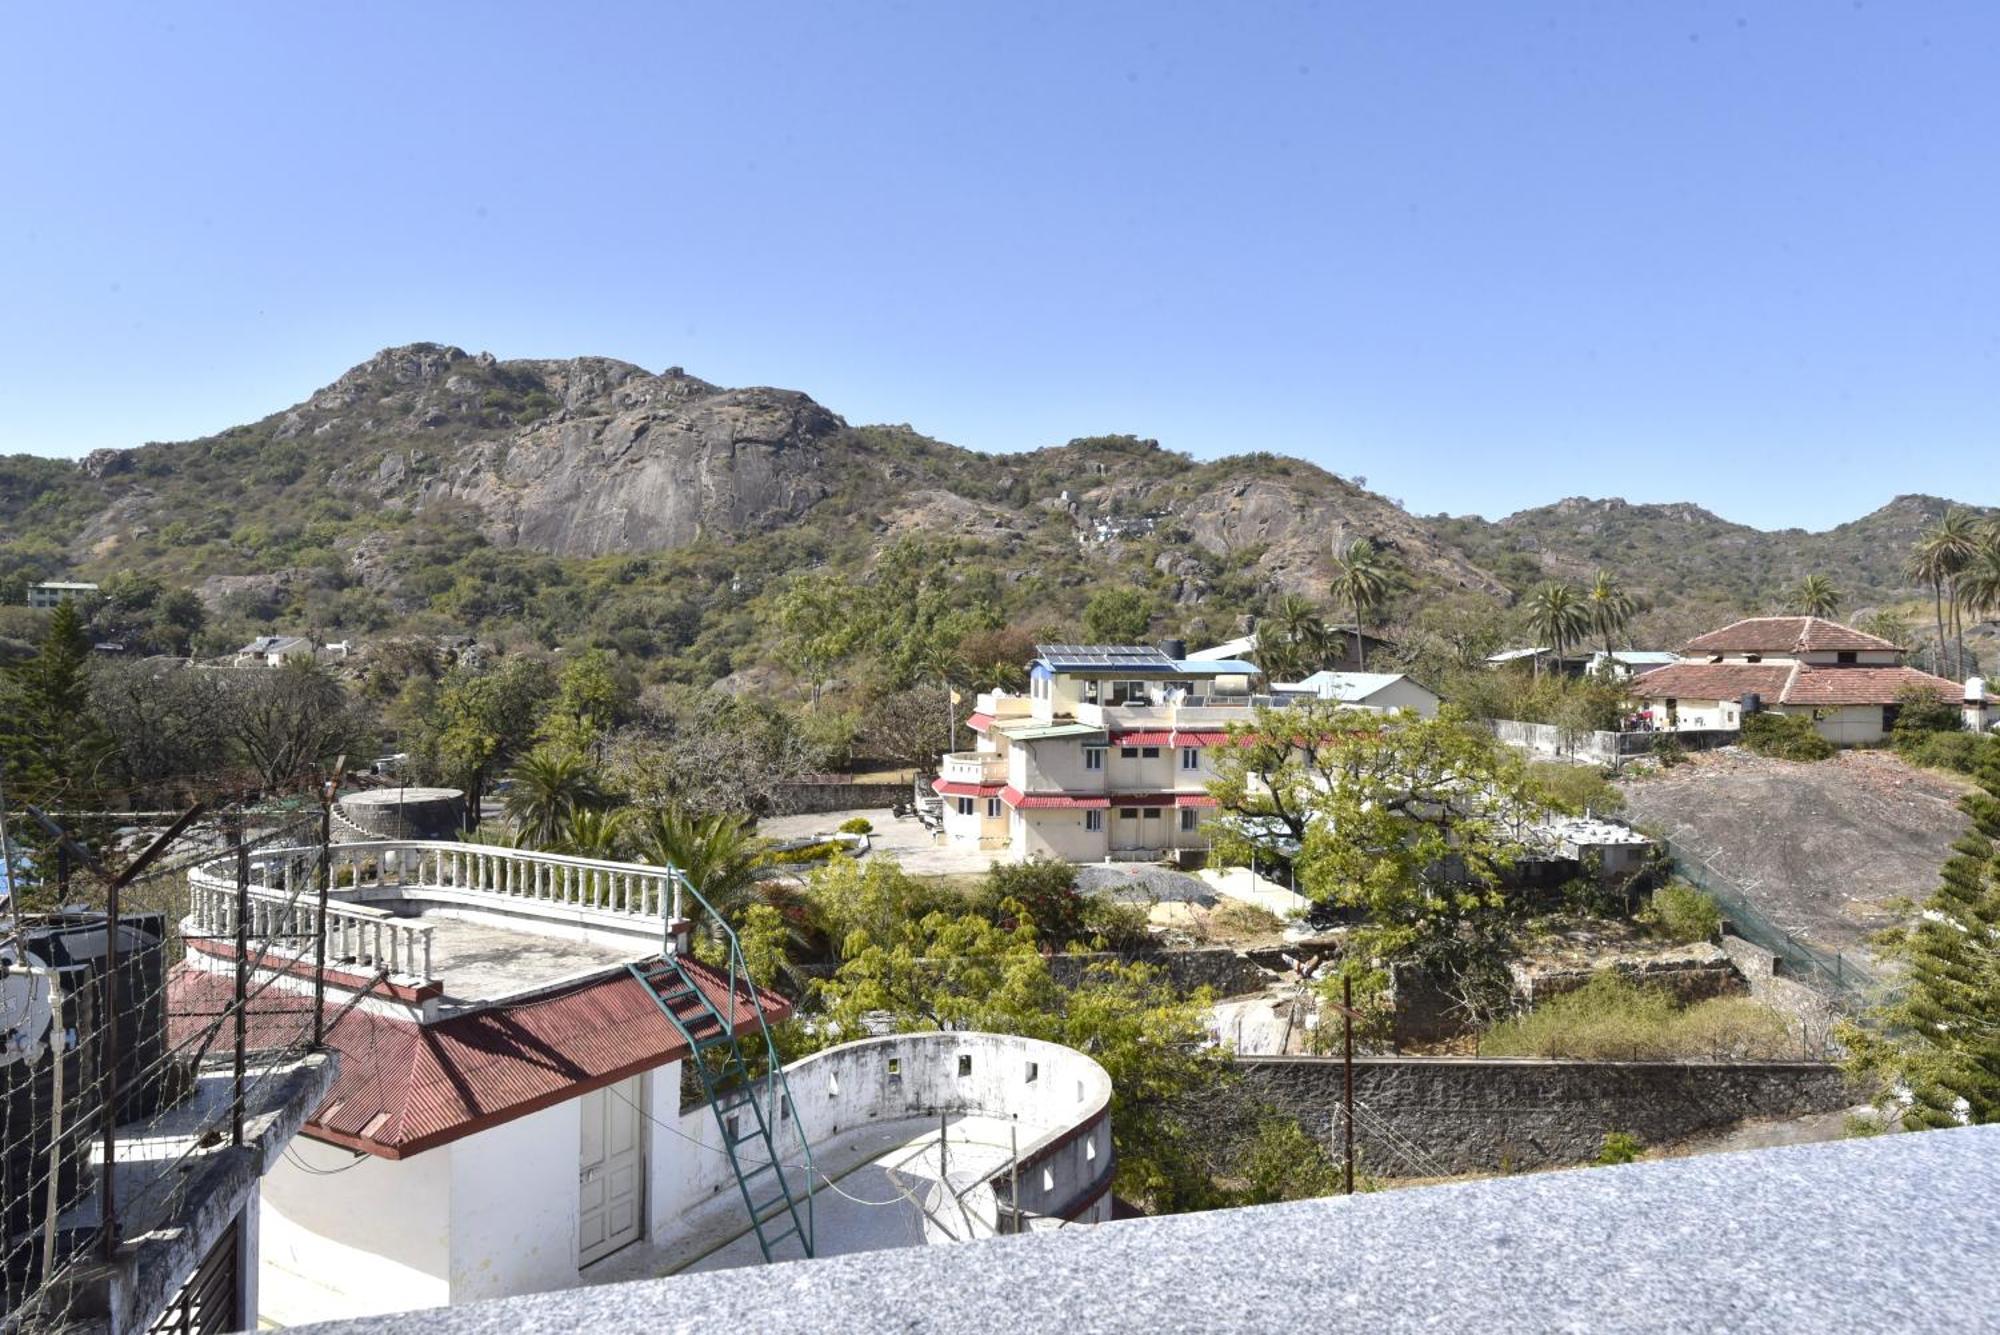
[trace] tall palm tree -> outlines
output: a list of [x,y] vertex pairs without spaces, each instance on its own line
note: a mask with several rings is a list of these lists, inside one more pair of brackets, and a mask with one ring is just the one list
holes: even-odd
[[747,818],[729,812],[697,816],[677,806],[647,809],[639,818],[633,838],[642,862],[679,868],[712,906],[726,918],[734,922],[749,905],[759,900],[757,872],[766,843],[755,835]]
[[1792,605],[1803,615],[1828,619],[1837,614],[1842,602],[1842,595],[1827,576],[1815,573],[1805,577],[1792,593]]
[[1591,587],[1585,596],[1591,628],[1603,638],[1604,651],[1608,660],[1612,652],[1614,637],[1622,637],[1635,611],[1634,601],[1620,586],[1616,576],[1607,570],[1600,569],[1595,573]]
[[1950,650],[1953,676],[1964,676],[1960,588],[1960,575],[1976,560],[1981,544],[1981,526],[1970,512],[1953,506],[1924,535],[1919,544],[1919,552],[1928,551],[1941,579],[1945,598],[1946,619],[1950,633]]
[[[1533,635],[1549,644],[1559,665],[1570,646],[1582,640],[1590,628],[1590,612],[1585,600],[1567,582],[1549,581],[1540,585],[1530,594],[1527,603],[1529,629]],[[1535,663],[1539,672],[1539,655]]]
[[606,806],[607,800],[592,762],[578,750],[543,746],[535,749],[518,761],[508,775],[512,784],[504,799],[505,810],[524,846],[550,849],[560,843],[569,820],[579,811]]
[[1334,554],[1331,590],[1336,601],[1346,603],[1354,612],[1356,658],[1358,666],[1365,670],[1365,647],[1363,641],[1363,628],[1366,614],[1380,605],[1387,593],[1387,578],[1372,541],[1358,538]]
[[1914,547],[1905,568],[1909,577],[1931,587],[1933,593],[1934,605],[1936,661],[1934,665],[1940,674],[1947,670],[1944,591],[1953,574],[1950,558],[1946,551],[1927,534]]
[[[1975,619],[2000,611],[2000,525],[1984,532],[1973,556],[1965,567],[1956,574],[1954,581],[1960,606],[1966,614]],[[1962,673],[1967,668],[1961,660],[1957,666]]]

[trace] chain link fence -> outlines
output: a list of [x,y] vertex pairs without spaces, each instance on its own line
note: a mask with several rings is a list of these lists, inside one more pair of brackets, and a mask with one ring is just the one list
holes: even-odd
[[[134,1328],[159,1316],[162,1330],[236,1329],[249,1315],[235,1310],[237,1288],[215,1281],[212,1265],[192,1254],[173,1282],[184,1290],[121,1300],[120,1267],[131,1273],[136,1245],[190,1234],[218,1164],[296,1110],[302,1063],[323,1041],[323,1008],[314,1000],[313,939],[322,932],[315,878],[300,877],[296,913],[250,912],[250,867],[261,848],[320,843],[325,819],[315,804],[292,810],[230,811],[206,820],[187,812],[121,868],[110,866],[67,824],[32,808],[12,812],[13,894],[0,905],[0,1332]],[[234,851],[238,902],[222,931],[198,927],[190,912],[189,868]]]

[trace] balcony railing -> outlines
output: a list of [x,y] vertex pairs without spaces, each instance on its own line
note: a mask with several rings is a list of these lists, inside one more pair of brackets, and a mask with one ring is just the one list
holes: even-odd
[[942,777],[948,781],[985,784],[1004,783],[1007,778],[1008,767],[1006,758],[992,753],[965,751],[944,754],[941,770]]
[[[329,961],[356,964],[405,980],[432,981],[431,928],[368,902],[419,899],[427,895],[455,904],[540,916],[579,918],[628,929],[641,921],[658,922],[672,897],[666,868],[446,841],[378,841],[332,845],[327,933]],[[248,886],[253,935],[280,937],[273,952],[283,954],[283,937],[300,942],[293,958],[309,957],[316,897],[317,846],[260,850],[250,862]],[[224,940],[235,932],[237,905],[234,852],[226,852],[196,865],[189,873],[192,930]]]

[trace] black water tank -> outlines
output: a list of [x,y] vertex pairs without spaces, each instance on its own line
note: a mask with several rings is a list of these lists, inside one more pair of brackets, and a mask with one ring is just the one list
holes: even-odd
[[1168,657],[1177,661],[1187,659],[1187,643],[1184,639],[1176,638],[1168,638],[1159,642],[1159,648]]
[[1740,698],[1741,713],[1746,716],[1761,712],[1761,695],[1755,691],[1743,694]]

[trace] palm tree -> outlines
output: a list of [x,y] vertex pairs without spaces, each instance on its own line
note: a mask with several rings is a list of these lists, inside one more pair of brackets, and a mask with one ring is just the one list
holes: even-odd
[[1902,646],[1908,645],[1911,639],[1911,627],[1902,615],[1886,609],[1879,610],[1856,622],[1856,628],[1866,633]]
[[1792,602],[1799,612],[1810,617],[1829,618],[1837,614],[1842,602],[1841,594],[1828,577],[1817,573],[1805,576],[1792,594]]
[[569,821],[579,811],[603,807],[608,802],[591,761],[577,750],[542,746],[520,759],[510,772],[511,786],[504,799],[504,808],[523,844],[533,848],[552,848],[561,841]]
[[1265,676],[1273,681],[1295,679],[1304,675],[1305,654],[1315,630],[1321,623],[1319,609],[1307,599],[1297,594],[1287,592],[1275,601],[1257,627],[1257,661]]
[[1946,670],[1946,646],[1944,588],[1953,575],[1948,554],[1927,535],[1916,544],[1906,565],[1908,577],[1930,586],[1933,592],[1936,635],[1936,668],[1940,674]]
[[1950,650],[1953,676],[1963,676],[1963,649],[1961,615],[1961,576],[1978,556],[1982,541],[1980,527],[1969,511],[1952,506],[1920,540],[1918,551],[1928,551],[1941,579],[1950,634]]
[[624,856],[630,830],[632,813],[629,808],[604,810],[589,808],[581,808],[571,812],[558,842],[558,851],[573,856],[607,860],[619,860]]
[[744,909],[760,899],[757,874],[766,844],[754,834],[748,818],[728,812],[699,816],[673,806],[644,811],[637,823],[634,839],[642,862],[678,868],[717,911],[733,922]]
[[1356,657],[1358,666],[1365,670],[1365,649],[1362,636],[1365,615],[1380,605],[1386,595],[1388,580],[1371,541],[1358,538],[1334,555],[1331,590],[1336,601],[1348,604],[1354,612]]
[[[1974,555],[1965,567],[1956,574],[1954,582],[1959,604],[1963,611],[1975,619],[2000,611],[2000,526],[1996,526],[1982,534]],[[1963,672],[1966,666],[1961,660],[1957,666]]]
[[[1549,644],[1559,665],[1568,647],[1582,639],[1590,629],[1589,607],[1572,586],[1565,582],[1549,581],[1538,586],[1530,595],[1528,601],[1528,625],[1532,634]],[[1539,655],[1535,666],[1539,673]]]
[[1590,590],[1585,594],[1591,628],[1603,637],[1604,650],[1608,660],[1612,652],[1614,636],[1623,637],[1635,609],[1633,600],[1620,586],[1615,575],[1601,568],[1596,572]]

